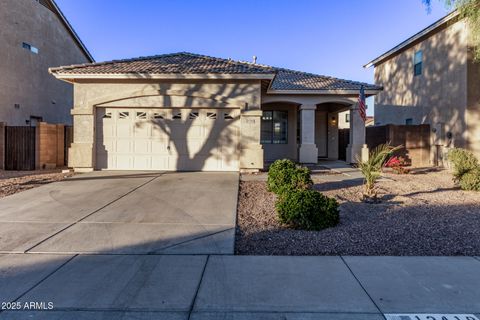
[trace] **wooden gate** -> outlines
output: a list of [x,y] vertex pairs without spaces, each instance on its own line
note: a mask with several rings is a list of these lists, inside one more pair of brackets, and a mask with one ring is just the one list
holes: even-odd
[[35,170],[36,158],[35,152],[36,146],[36,127],[18,126],[5,126],[5,170]]
[[349,137],[350,129],[346,128],[348,129],[339,129],[338,132],[338,159],[341,160],[346,161],[346,149],[349,143]]

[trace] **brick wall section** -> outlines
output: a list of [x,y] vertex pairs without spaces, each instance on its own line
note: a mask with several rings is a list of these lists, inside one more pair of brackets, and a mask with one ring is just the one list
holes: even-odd
[[49,169],[57,167],[62,167],[64,164],[64,125],[58,124],[49,124],[44,122],[40,122],[37,127],[37,169]]
[[0,169],[4,169],[5,157],[5,125],[7,125],[3,122],[0,122]]

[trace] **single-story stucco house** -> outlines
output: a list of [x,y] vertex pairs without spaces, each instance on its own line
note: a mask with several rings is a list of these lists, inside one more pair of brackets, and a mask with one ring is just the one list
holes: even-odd
[[354,161],[356,155],[365,155],[365,134],[364,123],[355,109],[360,88],[364,85],[366,96],[374,95],[383,89],[379,86],[247,62],[236,61],[183,52],[123,60],[69,66],[49,69],[54,77],[74,84],[74,105],[72,111],[74,119],[74,142],[69,151],[69,165],[77,171],[89,171],[97,169],[125,170],[252,171],[264,168],[264,163],[281,158],[289,158],[302,163],[316,163],[319,158],[338,159],[338,113],[350,109],[351,145],[347,148],[350,161]]

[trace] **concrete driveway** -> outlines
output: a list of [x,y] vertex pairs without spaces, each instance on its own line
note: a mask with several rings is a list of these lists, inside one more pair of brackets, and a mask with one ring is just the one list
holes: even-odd
[[14,195],[0,200],[0,253],[63,253],[67,254],[86,253],[119,254],[233,254],[238,182],[238,173],[211,173],[121,172],[94,172],[89,174],[82,174],[61,182],[50,184]]
[[[304,319],[317,320],[447,319],[476,320],[480,313],[480,258],[468,257],[327,257],[232,256],[238,181],[238,173],[209,173],[95,172],[37,188],[0,200],[0,271],[0,303],[16,302],[0,306],[0,319],[84,320],[153,319],[188,320]],[[402,314],[419,313],[422,318]],[[428,316],[442,313],[449,316]]]

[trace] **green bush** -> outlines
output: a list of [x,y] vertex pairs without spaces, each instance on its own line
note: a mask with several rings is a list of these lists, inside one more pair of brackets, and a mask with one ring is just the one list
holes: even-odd
[[462,176],[459,182],[460,182],[460,186],[463,190],[467,190],[480,191],[480,167],[479,169],[478,167],[473,169],[462,175]]
[[268,173],[267,187],[269,191],[280,195],[288,191],[299,189],[303,190],[308,189],[314,184],[311,178],[309,169],[305,167],[297,167],[293,161],[286,159],[275,161],[270,167]]
[[478,160],[473,153],[467,150],[459,148],[454,148],[449,151],[448,156],[448,160],[452,163],[453,167],[453,174],[456,181],[461,181],[463,175],[464,175],[470,171],[479,167]]
[[296,190],[285,193],[277,200],[276,207],[280,221],[297,229],[312,230],[320,230],[326,228],[335,226],[339,221],[338,203],[334,198],[330,198],[314,190]]

